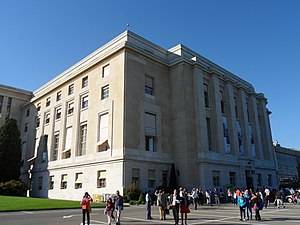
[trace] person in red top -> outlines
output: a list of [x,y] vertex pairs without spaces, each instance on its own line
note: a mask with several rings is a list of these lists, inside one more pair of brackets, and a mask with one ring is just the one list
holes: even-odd
[[106,203],[105,213],[107,217],[108,223],[108,225],[111,225],[112,223],[112,214],[114,210],[114,205],[111,197],[109,197]]
[[87,221],[88,225],[90,225],[90,216],[91,208],[90,203],[94,201],[93,200],[89,194],[90,193],[86,192],[85,193],[83,197],[83,198],[80,203],[82,207],[82,213],[83,217],[82,219],[83,225],[85,225],[85,213],[87,216]]

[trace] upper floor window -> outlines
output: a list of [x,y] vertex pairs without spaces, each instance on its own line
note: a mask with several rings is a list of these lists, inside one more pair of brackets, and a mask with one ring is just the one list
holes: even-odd
[[74,102],[69,102],[67,106],[67,108],[68,112],[67,110],[68,115],[69,115],[73,114],[74,110]]
[[37,129],[40,125],[40,117],[37,117],[36,120],[36,127]]
[[40,111],[41,109],[41,103],[38,103],[37,106],[37,111]]
[[109,85],[105,85],[107,86],[102,87],[101,94],[101,99],[103,100],[109,97]]
[[69,85],[68,91],[68,95],[70,95],[74,93],[74,84],[70,84],[72,85]]
[[83,96],[82,99],[82,109],[84,109],[88,107],[88,96]]
[[82,79],[82,88],[84,88],[88,86],[88,77],[87,76],[83,78]]
[[221,105],[221,111],[224,115],[225,113],[225,106],[224,95],[223,91],[220,91],[220,95],[221,103],[220,101]]
[[48,97],[46,100],[46,107],[50,106],[51,101],[51,97]]
[[2,96],[0,96],[0,115],[2,111],[3,100],[5,98]]
[[60,119],[61,118],[62,110],[61,108],[57,108],[56,111],[56,119]]
[[156,137],[156,115],[154,114],[149,113],[145,113],[145,149],[146,151],[150,151],[152,152],[156,151],[156,145],[155,147]]
[[208,90],[208,86],[205,82],[204,85],[204,99],[205,107],[208,108],[209,108],[209,97]]
[[58,153],[59,143],[59,133],[55,133],[53,139],[53,146],[52,155],[52,159],[53,161],[57,160]]
[[58,93],[57,91],[56,101],[60,101],[62,96],[62,94],[60,90]]
[[110,72],[110,65],[109,64],[105,66],[104,66],[102,70],[102,76],[103,78],[109,76]]
[[24,132],[26,133],[28,130],[28,123],[25,123]]
[[45,124],[49,124],[50,120],[50,113],[47,113],[45,116]]
[[86,154],[87,136],[87,124],[83,124],[82,126],[81,124],[80,131],[80,145],[79,154],[77,155],[81,156]]
[[110,114],[106,113],[99,116],[99,132],[98,141],[99,147],[98,152],[105,151],[108,149],[108,115]]
[[30,108],[26,110],[26,117],[29,117],[30,115]]
[[146,76],[145,79],[145,93],[150,95],[154,95],[153,90],[153,78],[148,76]]

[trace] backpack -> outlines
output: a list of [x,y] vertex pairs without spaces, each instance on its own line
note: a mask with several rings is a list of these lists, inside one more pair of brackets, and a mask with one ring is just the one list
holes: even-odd
[[261,210],[263,209],[264,205],[265,204],[261,201],[259,202],[258,203],[258,209]]

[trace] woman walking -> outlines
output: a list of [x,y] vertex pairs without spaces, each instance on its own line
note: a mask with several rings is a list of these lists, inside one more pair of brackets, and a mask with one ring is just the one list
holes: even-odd
[[182,225],[183,225],[183,214],[184,216],[185,225],[187,225],[187,213],[190,213],[189,204],[187,193],[187,192],[184,188],[183,194],[180,201],[180,207],[181,217]]
[[257,220],[261,220],[260,211],[262,208],[262,200],[257,192],[252,195],[254,195],[251,200],[254,205],[253,208],[255,212],[255,219]]
[[241,191],[239,197],[238,195],[237,204],[239,205],[240,213],[240,219],[241,221],[245,221],[245,214],[246,200],[245,200],[242,192]]
[[106,204],[105,213],[107,217],[108,225],[111,225],[112,223],[112,214],[114,210],[114,205],[111,198],[109,197]]
[[90,216],[91,208],[90,203],[94,201],[93,200],[89,194],[90,193],[86,192],[85,193],[80,203],[82,207],[82,216],[83,214],[82,220],[82,224],[85,225],[85,215],[87,215],[87,224],[90,225]]

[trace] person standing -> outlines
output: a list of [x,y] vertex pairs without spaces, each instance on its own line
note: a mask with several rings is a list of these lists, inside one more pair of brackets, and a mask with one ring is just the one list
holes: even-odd
[[87,217],[87,224],[90,225],[90,216],[91,208],[90,203],[94,201],[93,200],[89,194],[90,193],[86,192],[85,193],[80,203],[82,207],[82,224],[85,225],[85,214]]
[[252,194],[248,189],[246,189],[244,194],[244,198],[246,202],[246,210],[247,220],[251,219],[252,221],[252,208],[250,202],[251,202]]
[[108,225],[111,225],[112,223],[112,214],[114,210],[114,205],[111,198],[109,197],[106,204],[105,213],[107,217]]
[[262,200],[259,195],[259,193],[255,192],[257,193],[253,193],[253,196],[251,200],[254,206],[253,207],[253,208],[255,212],[255,219],[257,220],[261,220],[260,211],[262,207]]
[[121,196],[119,191],[117,189],[116,194],[116,195],[114,199],[114,204],[116,212],[116,225],[120,225],[121,212],[123,209],[123,203],[124,201],[123,196]]
[[185,225],[187,225],[187,213],[190,213],[189,204],[187,193],[185,190],[182,193],[182,197],[180,197],[180,207],[181,219],[182,225],[183,225],[183,214],[184,216]]
[[241,221],[245,221],[245,212],[246,202],[245,200],[242,192],[240,192],[240,196],[238,196],[237,203],[239,205],[240,215],[240,219]]
[[155,193],[155,194],[157,197],[157,204],[159,208],[160,220],[164,220],[166,219],[165,210],[167,205],[166,202],[166,197],[163,190],[157,190]]
[[145,199],[146,201],[146,219],[149,220],[153,219],[151,215],[151,211],[152,201],[150,194],[150,191],[147,191]]
[[179,206],[180,202],[178,193],[176,189],[174,189],[174,191],[172,195],[170,197],[171,206],[172,210],[175,223],[175,225],[178,225],[179,221]]

